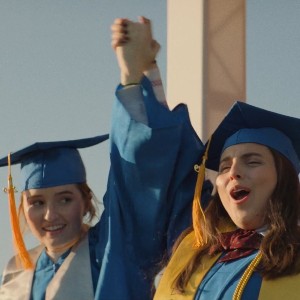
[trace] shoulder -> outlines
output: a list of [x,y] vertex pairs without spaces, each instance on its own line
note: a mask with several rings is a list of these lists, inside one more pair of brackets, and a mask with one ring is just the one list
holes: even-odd
[[[18,273],[22,271],[23,271],[22,264],[19,256],[17,255],[15,255],[9,260],[4,270],[2,278],[2,282],[4,282],[7,277],[11,277],[8,275]],[[44,248],[44,247],[40,245],[28,250],[30,257],[34,263],[35,263],[40,254]]]

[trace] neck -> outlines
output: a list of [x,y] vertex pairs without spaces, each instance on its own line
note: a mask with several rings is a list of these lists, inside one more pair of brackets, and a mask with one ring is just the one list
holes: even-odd
[[65,251],[63,252],[57,252],[46,249],[46,252],[48,256],[49,256],[53,263],[56,263],[61,256]]
[[54,263],[56,263],[61,256],[63,254],[68,250],[80,242],[85,235],[85,234],[87,231],[87,230],[84,226],[83,228],[79,235],[72,240],[62,245],[57,246],[53,247],[46,247],[46,252],[47,254]]
[[254,230],[259,233],[264,236],[265,236],[268,230],[269,226],[267,225],[265,225],[257,229]]

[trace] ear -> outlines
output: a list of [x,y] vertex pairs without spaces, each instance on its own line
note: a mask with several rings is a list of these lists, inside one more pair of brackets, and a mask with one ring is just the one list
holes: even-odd
[[84,212],[83,217],[87,216],[90,211],[91,203],[92,199],[91,201],[92,197],[90,196],[89,196],[85,199]]

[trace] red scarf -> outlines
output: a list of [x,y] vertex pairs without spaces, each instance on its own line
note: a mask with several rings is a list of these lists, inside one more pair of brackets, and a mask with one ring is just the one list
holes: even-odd
[[247,256],[254,252],[255,250],[259,249],[263,236],[255,231],[249,230],[238,229],[232,232],[222,233],[219,239],[220,244],[210,249],[209,254],[212,254],[218,251],[222,251],[226,253],[217,262],[225,262]]

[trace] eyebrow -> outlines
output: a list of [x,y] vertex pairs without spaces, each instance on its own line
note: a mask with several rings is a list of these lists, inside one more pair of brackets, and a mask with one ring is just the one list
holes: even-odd
[[68,194],[72,194],[74,193],[68,190],[64,191],[63,191],[56,193],[55,194],[55,195]]
[[[54,194],[55,196],[64,195],[66,194],[73,195],[73,192],[66,190],[65,191],[61,191]],[[35,195],[31,195],[27,197],[27,199],[31,199],[39,197],[43,197],[43,195],[41,194],[37,194]]]
[[[257,152],[250,152],[248,153],[242,154],[241,157],[243,159],[248,159],[249,157],[256,156],[261,158],[262,156],[262,154]],[[223,162],[230,160],[232,158],[229,156],[224,157],[221,161],[220,159],[220,165]]]

